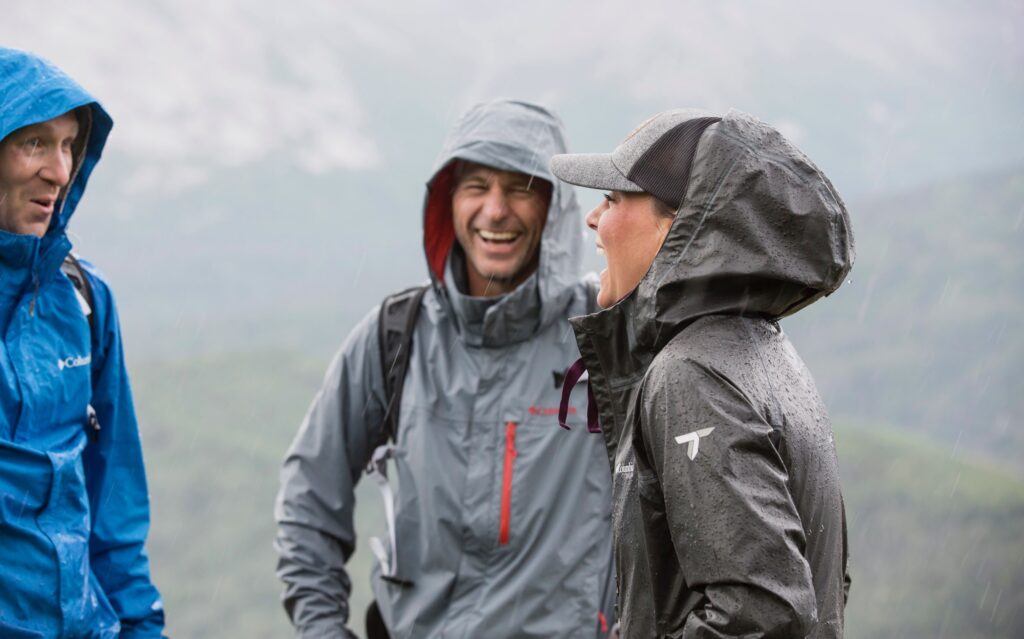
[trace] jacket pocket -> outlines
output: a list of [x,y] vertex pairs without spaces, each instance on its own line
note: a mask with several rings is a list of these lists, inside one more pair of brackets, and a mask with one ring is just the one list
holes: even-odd
[[517,455],[515,444],[517,422],[508,421],[506,424],[504,462],[498,540],[500,545],[507,545],[509,540],[511,521],[511,507],[514,461]]

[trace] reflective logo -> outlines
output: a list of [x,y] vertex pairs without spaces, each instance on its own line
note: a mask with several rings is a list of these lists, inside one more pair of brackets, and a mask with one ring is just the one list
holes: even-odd
[[634,463],[624,464],[621,463],[616,465],[615,474],[629,474],[633,473],[634,469]]
[[91,362],[91,354],[84,356],[70,356],[62,359],[58,359],[58,366],[59,370],[62,370],[70,368],[75,368],[89,365]]
[[699,449],[699,443],[700,439],[709,435],[714,429],[714,427],[699,430],[683,435],[676,437],[675,440],[678,444],[687,444],[687,455],[690,460],[695,459]]

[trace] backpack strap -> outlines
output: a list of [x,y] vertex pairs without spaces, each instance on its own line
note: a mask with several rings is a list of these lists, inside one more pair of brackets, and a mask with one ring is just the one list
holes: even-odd
[[61,265],[61,270],[74,286],[75,290],[83,311],[89,322],[91,336],[96,337],[96,320],[93,312],[94,300],[92,288],[81,263],[74,254],[69,252]]
[[[94,308],[94,299],[92,287],[85,273],[84,267],[74,254],[69,252],[61,265],[61,270],[74,286],[77,298],[89,324],[90,334],[90,347],[96,342],[97,330]],[[90,439],[94,442],[98,440],[101,427],[95,410],[91,403],[87,407],[87,429]]]
[[380,440],[374,450],[366,472],[375,482],[382,495],[387,533],[387,538],[373,537],[369,538],[369,547],[379,562],[381,578],[396,585],[408,586],[412,583],[398,576],[394,496],[388,478],[387,461],[392,458],[393,448],[389,443],[396,441],[398,431],[400,406],[403,386],[410,360],[414,332],[423,297],[431,285],[425,284],[388,296],[381,304],[378,320],[378,332],[381,362],[385,387],[386,409],[383,421],[383,432]]
[[381,304],[378,320],[378,331],[381,362],[384,378],[386,405],[384,420],[384,443],[396,440],[398,429],[402,391],[413,345],[413,336],[423,297],[431,285],[427,284],[411,288],[389,296]]

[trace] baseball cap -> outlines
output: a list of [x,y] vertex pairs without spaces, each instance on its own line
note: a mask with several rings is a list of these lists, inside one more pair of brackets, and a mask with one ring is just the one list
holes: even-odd
[[693,159],[700,138],[706,128],[722,119],[704,111],[693,109],[679,109],[658,113],[644,122],[625,138],[611,154],[562,154],[553,156],[550,163],[551,172],[560,179],[574,185],[597,189],[648,193],[676,209],[681,206],[686,192]]

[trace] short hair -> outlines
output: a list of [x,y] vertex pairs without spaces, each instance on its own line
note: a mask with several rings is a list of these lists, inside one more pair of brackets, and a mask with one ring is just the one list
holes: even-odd
[[92,110],[90,105],[83,105],[71,110],[76,118],[79,126],[78,134],[72,146],[72,151],[73,173],[76,172],[84,158],[91,132],[92,120]]
[[653,202],[654,200],[655,211],[660,217],[673,218],[676,216],[677,212],[676,208],[660,199],[652,195],[651,195]]

